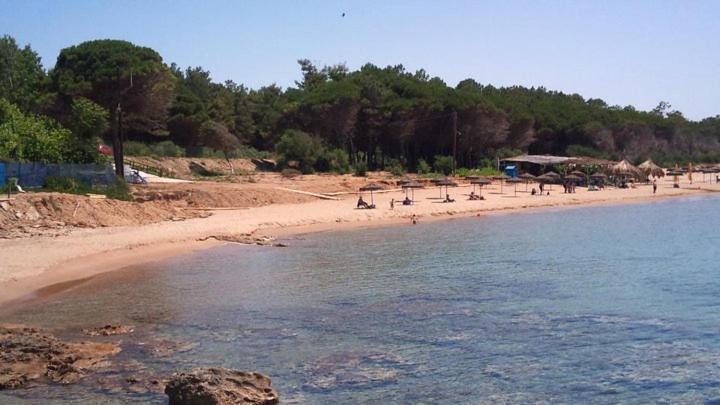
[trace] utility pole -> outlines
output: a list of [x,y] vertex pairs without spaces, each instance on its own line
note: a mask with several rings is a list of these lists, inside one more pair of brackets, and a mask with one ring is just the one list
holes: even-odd
[[115,172],[117,176],[124,178],[124,161],[122,129],[122,109],[119,101],[115,112],[116,118],[116,123],[115,130],[113,138],[113,151],[115,166]]
[[[124,154],[122,128],[122,108],[121,106],[122,98],[129,90],[133,88],[133,72],[130,68],[129,82],[129,86],[119,91],[116,112],[116,129],[113,135],[113,151],[115,166],[115,171],[116,175],[124,179]],[[118,83],[122,84],[122,78],[120,69],[118,67]]]
[[457,112],[454,110],[452,113],[452,123],[453,145],[453,156],[452,171],[452,175],[455,176],[456,172],[456,164],[457,142],[457,133],[458,135],[457,127]]

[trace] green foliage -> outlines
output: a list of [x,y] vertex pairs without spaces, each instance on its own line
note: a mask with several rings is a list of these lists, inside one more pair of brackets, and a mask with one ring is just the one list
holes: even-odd
[[398,159],[388,158],[386,164],[386,170],[394,176],[399,177],[404,176],[406,173],[405,169],[402,164]]
[[45,183],[43,189],[50,192],[56,192],[72,194],[85,194],[94,192],[91,186],[79,180],[68,177],[59,177],[49,176],[45,179]]
[[367,173],[367,162],[363,160],[356,162],[354,166],[353,167],[354,175],[358,177],[365,177]]
[[162,157],[181,157],[185,155],[184,149],[174,144],[173,142],[168,140],[169,141],[163,141],[150,145],[151,152],[153,156]]
[[44,191],[83,195],[91,193],[96,194],[103,194],[108,198],[126,201],[131,200],[128,187],[125,181],[121,177],[116,177],[115,181],[112,185],[91,187],[90,185],[76,179],[68,177],[60,177],[48,176],[43,187]]
[[13,37],[6,35],[0,38],[0,98],[3,98],[16,105],[21,111],[28,112],[35,109],[42,97],[45,74],[38,55],[29,45],[20,48]]
[[601,158],[607,158],[607,156],[602,152],[594,148],[586,146],[576,144],[572,144],[567,146],[565,153],[568,156],[575,157],[580,156],[584,157]]
[[124,150],[126,155],[131,156],[141,156],[164,157],[180,157],[185,156],[185,150],[182,148],[176,145],[171,141],[164,141],[156,143],[149,143],[149,144],[133,141],[128,141],[124,143]]
[[130,201],[132,198],[129,192],[129,188],[126,182],[121,177],[116,177],[115,182],[113,185],[108,186],[103,189],[104,193],[108,198],[125,201]]
[[[43,111],[72,132],[74,138],[61,148],[64,161],[93,161],[98,136],[109,136],[107,122],[114,122],[118,103],[122,106],[124,131],[129,140],[148,140],[150,135],[160,136],[185,149],[187,156],[266,157],[280,145],[282,136],[290,130],[305,132],[316,143],[314,159],[306,159],[302,170],[345,170],[338,150],[347,151],[347,159],[353,164],[362,157],[368,170],[393,169],[387,160],[396,160],[425,174],[430,172],[427,162],[457,146],[457,167],[494,167],[494,159],[522,153],[541,154],[579,154],[609,158],[625,157],[635,162],[651,157],[660,163],[717,161],[720,151],[720,116],[692,123],[665,101],[648,113],[629,106],[611,106],[603,101],[536,87],[496,87],[467,78],[453,88],[422,69],[413,72],[400,65],[382,67],[369,64],[351,72],[345,65],[317,66],[307,59],[298,60],[302,77],[293,88],[284,89],[274,84],[253,90],[232,81],[213,83],[210,72],[200,67],[181,69],[174,64],[168,67],[156,51],[119,40],[88,41],[62,50],[53,69],[46,75],[35,52],[28,46],[20,48],[12,37],[0,38],[0,96],[15,104],[24,115],[44,121],[31,115]],[[17,140],[4,133],[4,154],[15,153]],[[46,137],[37,134],[45,151],[52,149]],[[435,169],[447,174],[446,156]],[[454,113],[459,135],[452,134]],[[55,122],[43,125],[61,129]],[[173,154],[172,149],[153,154]],[[330,169],[332,161],[340,162]]]
[[287,130],[281,137],[275,148],[276,153],[278,157],[278,163],[279,167],[284,168],[291,164],[296,164],[300,171],[304,174],[311,174],[321,148],[318,140],[314,139],[304,132],[295,130]]
[[435,155],[434,160],[433,167],[435,172],[441,173],[445,175],[449,175],[452,173],[453,165],[453,156]]
[[350,169],[349,161],[347,153],[341,149],[330,149],[324,148],[318,156],[314,165],[314,169],[321,172],[333,172],[341,174],[349,173]]
[[422,175],[423,174],[427,174],[431,173],[432,169],[430,165],[423,159],[419,159],[417,166],[417,173]]
[[78,144],[72,133],[49,118],[31,116],[23,114],[13,105],[6,100],[0,98],[0,159],[46,163],[72,162],[75,155],[74,146]]
[[150,148],[147,144],[141,142],[131,141],[126,141],[123,145],[125,154],[128,156],[150,156],[153,154]]
[[150,48],[137,46],[127,41],[115,40],[97,40],[85,42],[61,50],[54,69],[50,73],[52,90],[65,97],[74,97],[81,96],[91,100],[114,115],[118,104],[121,104],[124,117],[124,125],[127,130],[143,133],[154,133],[165,126],[168,106],[173,96],[175,78],[158,53]]

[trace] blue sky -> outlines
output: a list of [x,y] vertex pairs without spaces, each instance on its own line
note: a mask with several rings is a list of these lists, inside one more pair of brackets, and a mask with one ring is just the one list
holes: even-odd
[[605,100],[611,104],[630,105],[649,110],[664,100],[693,120],[720,114],[720,23],[720,1],[639,1],[464,1],[460,0],[432,1],[314,0],[280,1],[149,0],[143,1],[75,1],[0,0],[0,34],[8,34],[39,52],[47,69],[53,66],[60,49],[90,39],[108,38],[123,39],[156,49],[168,63],[175,62],[181,66],[201,66],[211,71],[215,80],[231,79],[254,88],[274,83],[290,87],[300,74],[295,60],[306,57],[321,65],[345,62],[352,70],[369,61],[380,66],[402,64],[411,71],[421,68],[453,85],[468,77],[498,86],[517,85],[538,86]]

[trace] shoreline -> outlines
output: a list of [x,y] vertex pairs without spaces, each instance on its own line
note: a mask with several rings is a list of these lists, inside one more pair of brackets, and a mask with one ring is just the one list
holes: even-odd
[[[342,216],[322,215],[317,217],[297,215],[301,207],[324,209],[328,201],[296,204],[281,204],[235,211],[217,212],[213,217],[189,220],[184,224],[163,222],[151,225],[83,230],[45,242],[53,242],[50,248],[60,260],[52,255],[41,261],[46,265],[39,270],[30,265],[16,265],[19,270],[0,282],[0,304],[7,308],[69,289],[100,274],[175,257],[231,243],[213,239],[212,235],[240,233],[272,235],[281,239],[321,232],[350,231],[391,226],[408,225],[409,217],[417,210],[407,211],[408,207],[399,206],[392,210],[379,208],[371,213],[354,209]],[[449,210],[439,209],[430,203],[417,213],[421,223],[476,217],[522,213],[529,214],[552,210],[660,202],[682,198],[710,196],[720,191],[718,185],[711,184],[708,188],[683,188],[667,194],[638,194],[638,190],[632,190],[633,195],[615,196],[596,194],[584,199],[572,198],[573,194],[556,193],[552,198],[523,196],[501,203],[478,206],[464,205],[470,209]],[[15,254],[43,255],[43,246],[37,238],[2,241],[0,248],[8,244]],[[287,223],[262,221],[289,210],[294,211],[299,220]],[[233,226],[228,224],[246,214],[253,220]],[[74,239],[81,242],[79,248],[67,249],[72,240],[63,243],[62,239]],[[106,238],[109,242],[127,241],[129,235],[134,243],[118,243],[118,247],[112,248],[113,243],[104,243]],[[348,199],[329,203],[339,204],[347,212],[347,204],[353,201]],[[93,245],[93,238],[100,240]],[[511,204],[516,200],[521,204]],[[172,234],[180,235],[173,239]]]

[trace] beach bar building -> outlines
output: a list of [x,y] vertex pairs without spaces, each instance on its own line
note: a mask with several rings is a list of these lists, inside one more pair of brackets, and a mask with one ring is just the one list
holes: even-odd
[[524,154],[518,156],[506,158],[501,160],[501,164],[505,167],[510,166],[516,166],[516,172],[527,172],[536,175],[544,174],[548,167],[555,165],[571,163],[574,158],[560,156],[544,155],[532,155]]

